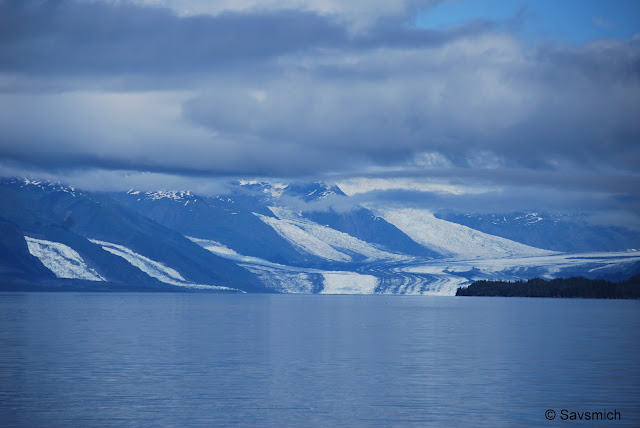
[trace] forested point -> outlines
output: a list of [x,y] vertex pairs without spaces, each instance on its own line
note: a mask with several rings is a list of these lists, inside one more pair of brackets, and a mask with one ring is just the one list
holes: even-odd
[[614,299],[640,299],[640,275],[636,275],[622,282],[611,282],[603,280],[594,280],[581,277],[560,278],[549,280],[537,278],[524,281],[511,282],[507,281],[490,281],[484,280],[475,282],[467,287],[457,288],[456,296],[492,296],[517,297],[579,298]]

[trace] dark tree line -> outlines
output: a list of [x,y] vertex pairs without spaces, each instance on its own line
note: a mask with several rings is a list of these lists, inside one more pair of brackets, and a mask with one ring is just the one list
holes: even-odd
[[581,277],[559,278],[547,281],[543,279],[537,278],[526,281],[511,282],[507,281],[490,281],[484,280],[475,282],[466,288],[458,288],[455,296],[492,296],[515,297],[543,297],[566,298],[630,299],[640,299],[640,275],[636,275],[625,281],[615,283],[603,280],[593,280]]

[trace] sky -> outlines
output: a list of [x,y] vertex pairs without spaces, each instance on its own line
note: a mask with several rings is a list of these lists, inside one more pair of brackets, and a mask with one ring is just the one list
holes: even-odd
[[397,0],[101,0],[0,0],[0,175],[51,179],[94,190],[137,188],[192,189],[219,193],[230,179],[257,177],[274,181],[323,180],[348,187],[360,200],[472,211],[526,210],[583,210],[599,221],[640,228],[640,2],[633,0]]

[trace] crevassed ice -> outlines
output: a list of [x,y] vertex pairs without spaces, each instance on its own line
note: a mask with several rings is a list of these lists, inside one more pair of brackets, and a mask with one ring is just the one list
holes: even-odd
[[313,293],[314,287],[314,277],[321,277],[324,288],[323,294],[373,294],[380,280],[372,275],[364,275],[353,272],[343,271],[328,271],[310,268],[305,268],[282,265],[254,257],[244,256],[218,242],[210,240],[188,237],[191,240],[220,256],[241,262],[240,265],[256,275],[268,288],[284,293]]
[[36,257],[50,270],[59,278],[80,279],[95,281],[106,281],[106,279],[99,274],[93,269],[87,266],[83,259],[75,250],[64,244],[56,242],[38,239],[29,237],[25,237],[29,252]]
[[323,294],[374,294],[376,286],[378,285],[379,280],[375,276],[369,275],[364,275],[351,272],[323,272],[324,282],[324,289],[320,292]]
[[299,294],[309,294],[313,292],[313,282],[310,277],[311,273],[290,271],[275,269],[267,266],[255,265],[242,265],[248,270],[253,273],[269,288],[282,293]]

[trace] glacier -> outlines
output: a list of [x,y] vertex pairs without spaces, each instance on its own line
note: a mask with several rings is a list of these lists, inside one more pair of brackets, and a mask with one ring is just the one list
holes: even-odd
[[640,262],[640,251],[586,253],[553,253],[529,256],[457,259],[453,258],[432,260],[416,259],[397,261],[383,261],[362,267],[357,272],[344,270],[326,270],[282,265],[254,257],[242,255],[215,241],[190,237],[188,238],[219,256],[234,260],[241,266],[257,275],[266,287],[279,292],[288,293],[353,294],[388,294],[453,296],[458,288],[466,286],[476,280],[489,279],[519,280],[535,277],[552,278],[560,275],[571,275],[574,269],[586,272],[595,273],[602,270],[615,269]]
[[377,248],[373,245],[340,231],[318,224],[295,213],[288,208],[273,206],[269,208],[276,217],[271,217],[254,213],[264,222],[272,227],[275,231],[299,250],[331,261],[348,262],[353,260],[352,255],[358,255],[364,257],[366,262],[385,260],[408,260],[407,256],[388,252]]
[[376,276],[348,271],[332,271],[317,269],[282,265],[254,257],[242,255],[215,241],[191,237],[187,238],[217,255],[239,262],[239,265],[247,269],[258,276],[265,286],[276,291],[286,293],[313,293],[318,291],[322,294],[374,294],[380,280]]
[[59,278],[76,279],[80,279],[94,281],[105,281],[107,280],[93,269],[87,266],[80,254],[68,246],[62,243],[39,239],[25,236],[29,252],[36,257],[50,270]]
[[419,244],[436,251],[448,257],[458,259],[487,259],[549,255],[557,252],[540,249],[477,231],[468,227],[436,218],[431,211],[416,209],[398,209],[396,210],[379,210],[379,214],[387,221],[395,226]]
[[324,281],[324,287],[320,294],[374,294],[376,288],[379,282],[377,277],[370,275],[365,275],[352,272],[338,272],[335,271],[323,273]]
[[124,259],[148,275],[164,283],[177,286],[190,288],[216,290],[239,291],[231,287],[212,285],[198,284],[187,281],[178,271],[159,262],[155,261],[135,252],[124,246],[108,242],[92,239],[89,240],[93,243],[99,245],[105,250]]
[[[110,195],[92,194],[44,182],[14,179],[2,183],[12,191],[6,192],[5,205],[30,209],[34,199],[41,204],[42,219],[48,219],[53,209],[58,209],[57,221],[77,235],[91,238],[95,248],[75,247],[73,239],[54,242],[27,236],[25,248],[58,277],[111,282],[127,282],[103,263],[115,263],[127,270],[124,261],[141,272],[128,271],[143,282],[152,279],[177,287],[217,290],[237,290],[223,285],[241,288],[250,283],[246,291],[272,291],[284,293],[454,295],[457,289],[478,280],[524,280],[536,277],[548,278],[578,276],[615,280],[638,271],[640,252],[623,250],[636,247],[633,237],[616,252],[593,252],[559,248],[547,248],[550,239],[524,241],[506,236],[500,237],[488,230],[480,231],[472,225],[449,220],[439,213],[417,207],[405,208],[351,204],[341,189],[318,183],[307,185],[270,184],[257,181],[239,181],[230,194],[201,197],[187,190],[152,192],[131,189],[125,197],[116,195],[115,202],[136,208],[130,217],[143,223],[131,225],[126,231],[142,230],[146,236],[160,235],[165,246],[175,245],[171,233],[141,219],[153,211],[160,225],[181,234],[218,257],[214,259],[180,238],[180,251],[201,256],[203,270],[190,270],[190,256],[175,259],[170,251],[154,258],[144,245],[132,248],[122,241],[123,232],[111,234],[102,222],[112,218],[107,215],[88,223],[84,221],[89,211],[78,200],[98,210],[115,207],[128,219],[127,211],[107,199]],[[484,222],[537,227],[547,220],[544,214],[526,212],[493,216]],[[8,210],[9,220],[22,227],[25,220]],[[218,263],[233,274],[217,276]],[[182,224],[196,225],[181,230],[175,218]],[[103,253],[99,249],[123,259],[119,261]],[[228,278],[219,286],[214,278]],[[350,188],[346,194],[357,192],[358,188]],[[234,278],[243,278],[243,282],[233,283]],[[97,236],[92,227],[101,227]],[[328,200],[321,204],[315,202],[323,198]],[[34,227],[26,220],[25,228]]]
[[522,279],[523,273],[530,271],[535,271],[537,276],[547,279],[553,279],[559,274],[566,270],[578,268],[590,273],[640,262],[640,252],[636,251],[617,252],[583,253],[572,254],[568,253],[538,256],[449,261],[445,260],[413,265],[402,270],[409,273],[446,275],[450,276],[473,272],[473,279],[489,279],[499,276],[503,279],[514,280]]

